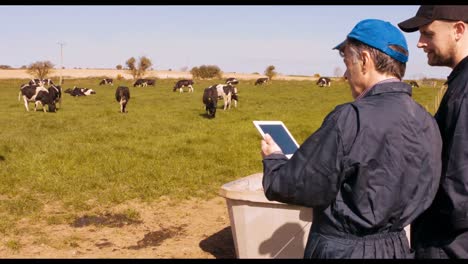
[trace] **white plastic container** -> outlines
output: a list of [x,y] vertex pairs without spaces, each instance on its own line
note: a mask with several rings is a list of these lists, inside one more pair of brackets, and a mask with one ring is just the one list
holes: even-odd
[[[232,233],[237,257],[240,258],[303,258],[304,251],[311,225],[313,212],[311,208],[286,204],[267,200],[264,194],[262,183],[263,173],[258,173],[224,184],[221,188],[219,194],[226,199],[227,207],[229,214]],[[408,239],[410,239],[409,230],[409,225],[405,228]]]
[[312,220],[312,208],[290,205],[273,201],[268,201],[264,194],[262,186],[262,181],[263,173],[258,173],[224,184],[221,188],[219,194],[226,198],[230,221],[236,252],[237,258],[302,258],[307,240]]

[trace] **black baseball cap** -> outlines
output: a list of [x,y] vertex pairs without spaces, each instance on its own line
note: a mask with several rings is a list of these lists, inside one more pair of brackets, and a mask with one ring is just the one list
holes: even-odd
[[419,30],[419,27],[430,23],[436,20],[440,20],[461,21],[468,22],[468,5],[421,5],[417,12],[415,16],[402,22],[397,25],[402,31],[407,32],[413,32]]

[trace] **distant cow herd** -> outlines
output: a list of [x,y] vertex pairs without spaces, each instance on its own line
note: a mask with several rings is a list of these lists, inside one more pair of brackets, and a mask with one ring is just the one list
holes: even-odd
[[[29,103],[33,101],[35,112],[40,106],[45,113],[47,105],[49,112],[55,112],[61,107],[62,89],[61,85],[55,85],[51,79],[31,79],[27,84],[21,84],[18,98],[19,102],[23,98],[25,109],[29,112]],[[239,100],[237,87],[239,79],[232,77],[226,79],[224,84],[214,84],[204,89],[202,99],[207,116],[213,119],[216,115],[216,110],[218,106],[218,100],[223,100],[222,106],[223,110],[231,109],[232,103],[237,109]],[[115,89],[115,99],[120,104],[120,113],[127,113],[127,105],[130,99],[130,89],[126,86],[119,86]],[[187,87],[189,93],[194,93],[194,81],[189,79],[177,80],[173,87],[173,92],[178,91],[182,94]],[[69,88],[64,91],[74,97],[87,96],[96,94],[95,90],[87,88],[74,86],[73,88]],[[157,80],[153,79],[144,79],[140,78],[134,82],[133,87],[138,87],[155,86]],[[316,83],[319,87],[331,87],[331,78],[327,77],[319,77]],[[257,78],[254,84],[255,86],[269,84],[270,78]],[[115,81],[111,78],[103,78],[98,85],[113,85]],[[420,87],[416,81],[407,82],[413,87]]]

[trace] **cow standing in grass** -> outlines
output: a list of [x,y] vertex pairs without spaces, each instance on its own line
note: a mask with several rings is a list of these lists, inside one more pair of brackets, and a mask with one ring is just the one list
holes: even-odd
[[225,80],[227,81],[225,82],[226,84],[235,85],[239,84],[239,82],[236,78],[232,77]]
[[235,107],[237,107],[237,103],[238,99],[237,94],[237,88],[231,85],[225,84],[218,84],[213,86],[216,87],[218,96],[218,99],[223,99],[224,103],[223,111],[224,109],[225,111],[228,107],[230,110],[232,100],[236,101],[235,102]]
[[51,87],[48,89],[42,86],[36,85],[23,85],[20,89],[20,94],[23,98],[25,107],[29,113],[29,109],[28,105],[30,101],[35,103],[34,111],[38,111],[37,110],[38,105],[42,105],[43,111],[46,112],[45,104],[46,106],[47,104],[49,112],[56,112],[56,108],[55,101],[58,95],[56,89]]
[[128,102],[130,99],[130,91],[128,87],[124,86],[118,86],[116,90],[115,97],[117,101],[120,105],[120,112],[122,113],[126,113],[126,106]]
[[133,87],[142,87],[147,86],[147,81],[144,79],[137,79],[133,85]]
[[113,85],[113,79],[111,78],[105,78],[98,84],[101,85],[106,85],[108,84]]
[[137,79],[133,85],[133,87],[137,87],[136,86],[140,87],[144,87],[149,86],[147,85],[155,86],[155,84],[156,80],[152,79]]
[[267,83],[269,79],[267,78],[258,78],[255,83],[254,85],[262,85]]
[[173,92],[175,92],[178,88],[180,93],[184,92],[183,91],[183,87],[187,87],[189,88],[189,92],[194,92],[193,86],[192,85],[194,84],[193,80],[189,80],[183,79],[185,80],[181,80],[177,81],[173,88]]
[[330,87],[331,85],[331,79],[327,77],[321,77],[317,80],[316,84],[320,87],[324,87],[325,86]]
[[205,105],[205,109],[207,113],[208,117],[215,118],[216,111],[218,98],[218,94],[217,92],[216,85],[214,85],[204,89],[203,97],[202,100]]

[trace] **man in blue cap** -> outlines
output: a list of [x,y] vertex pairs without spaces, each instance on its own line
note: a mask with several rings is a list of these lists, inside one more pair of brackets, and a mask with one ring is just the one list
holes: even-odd
[[388,22],[374,19],[368,19],[360,22],[355,26],[344,41],[333,49],[338,49],[346,66],[345,77],[349,83],[354,101],[340,105],[327,115],[321,127],[305,141],[289,160],[270,136],[266,134],[261,143],[263,162],[263,187],[267,199],[286,203],[312,207],[315,212],[304,255],[305,258],[413,258],[414,254],[410,250],[404,227],[408,225],[430,205],[436,193],[441,171],[441,155],[442,143],[437,124],[429,113],[412,99],[412,87],[401,80],[405,72],[408,53],[407,43],[400,30]]
[[453,69],[447,80],[448,88],[435,115],[443,140],[442,163],[442,172],[439,190],[432,205],[411,225],[412,243],[417,258],[468,258],[468,117],[468,5],[453,6],[441,5],[422,5],[418,10],[415,16],[398,24],[401,29],[406,32],[420,31],[420,37],[416,47],[423,49],[427,54],[428,64],[432,66],[446,66]]

